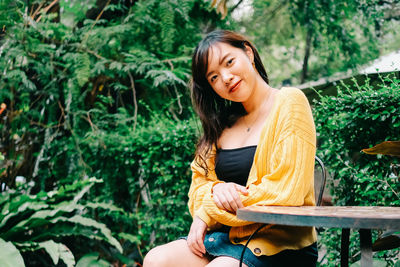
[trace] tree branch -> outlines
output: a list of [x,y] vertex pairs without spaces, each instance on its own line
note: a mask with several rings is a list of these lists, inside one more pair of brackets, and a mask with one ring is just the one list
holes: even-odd
[[[48,5],[48,6],[43,9],[44,13],[47,13],[54,5],[58,3],[58,0],[54,0],[53,2]],[[35,21],[38,22],[41,20],[42,16],[41,14],[37,20]]]
[[269,11],[270,15],[265,19],[265,24],[267,24],[270,20],[274,18],[274,17],[278,12],[281,8],[283,8],[289,1],[287,0],[282,1],[277,7],[275,7],[270,13]]
[[306,43],[305,52],[303,63],[301,78],[301,83],[304,83],[307,77],[308,66],[308,62],[310,54],[312,37],[312,31],[310,26],[308,26],[307,29]]
[[231,8],[229,9],[229,13],[232,13],[237,7],[238,9],[238,7],[243,1],[244,0],[239,0],[237,4]]

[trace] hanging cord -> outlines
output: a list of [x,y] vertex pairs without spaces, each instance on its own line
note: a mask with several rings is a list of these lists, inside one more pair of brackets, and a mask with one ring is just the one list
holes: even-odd
[[264,224],[262,225],[255,230],[250,236],[247,241],[243,249],[241,254],[239,267],[242,267],[244,255],[247,247],[250,241],[254,236],[256,234],[263,228],[268,225],[270,224]]

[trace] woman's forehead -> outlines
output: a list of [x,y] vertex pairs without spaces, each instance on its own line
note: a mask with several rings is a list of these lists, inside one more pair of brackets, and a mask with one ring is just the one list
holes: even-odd
[[229,44],[219,42],[210,46],[209,50],[208,51],[208,58],[207,60],[208,64],[208,68],[213,65],[218,65],[222,63],[221,61],[224,57],[226,55],[230,53],[236,53],[241,49],[234,47]]
[[224,43],[219,42],[214,44],[209,47],[208,56],[208,61],[210,64],[211,60],[215,60],[216,58],[221,57],[224,51],[228,51],[232,48],[234,48],[231,45]]

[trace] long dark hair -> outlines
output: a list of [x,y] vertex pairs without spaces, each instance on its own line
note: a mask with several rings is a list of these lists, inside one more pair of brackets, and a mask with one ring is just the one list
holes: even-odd
[[246,38],[239,34],[228,30],[216,30],[206,35],[207,36],[197,45],[192,58],[192,70],[191,93],[192,102],[196,112],[200,118],[202,125],[203,133],[198,142],[196,149],[196,158],[197,162],[205,171],[208,175],[208,167],[206,161],[209,158],[211,149],[213,145],[217,146],[218,139],[226,127],[230,127],[242,116],[246,115],[246,111],[241,103],[227,100],[220,97],[212,88],[206,78],[206,74],[208,66],[208,59],[210,48],[217,43],[225,43],[237,48],[243,49],[245,52],[246,45],[251,48],[254,55],[254,59],[255,67],[260,75],[267,84],[269,83],[268,77],[259,55],[256,49]]

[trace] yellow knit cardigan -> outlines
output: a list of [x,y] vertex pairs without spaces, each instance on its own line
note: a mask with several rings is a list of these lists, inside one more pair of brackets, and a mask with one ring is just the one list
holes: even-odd
[[[257,205],[306,206],[315,206],[314,187],[314,165],[316,145],[316,139],[315,128],[309,104],[305,96],[299,89],[284,87],[277,93],[272,109],[264,124],[247,182],[248,196],[240,195],[244,206]],[[235,214],[219,209],[215,204],[212,197],[212,186],[219,181],[214,171],[216,149],[214,147],[208,158],[207,163],[209,170],[207,176],[195,159],[191,164],[192,174],[192,180],[189,192],[189,209],[192,216],[199,216],[207,225],[209,230],[217,229],[223,225],[232,226],[229,233],[230,241],[235,244],[239,243],[244,245],[249,235],[255,231],[260,224],[239,220]],[[254,237],[248,246],[255,255],[273,255],[285,249],[301,249],[317,241],[316,234],[314,227],[303,227],[276,225],[269,225]]]

